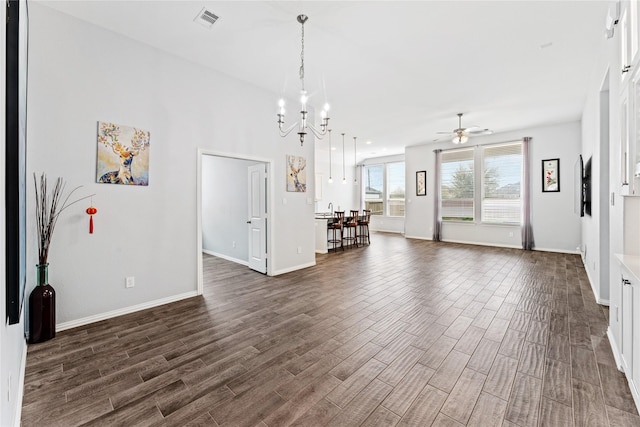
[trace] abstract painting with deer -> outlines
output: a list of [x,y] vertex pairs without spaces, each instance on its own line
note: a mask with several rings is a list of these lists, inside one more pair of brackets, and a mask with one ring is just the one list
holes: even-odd
[[287,192],[306,192],[306,160],[303,156],[287,155]]
[[98,122],[97,178],[97,183],[105,183],[147,186],[149,181],[149,154],[150,132],[133,127],[104,122]]

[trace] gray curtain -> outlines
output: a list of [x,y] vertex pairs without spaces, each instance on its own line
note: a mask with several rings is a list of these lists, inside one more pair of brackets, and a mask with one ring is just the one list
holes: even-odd
[[441,241],[442,235],[442,224],[441,201],[441,149],[434,150],[435,156],[435,165],[434,180],[435,184],[434,199],[434,215],[433,238],[434,241]]
[[523,154],[523,174],[522,197],[523,218],[522,225],[522,248],[525,250],[532,250],[534,246],[534,242],[531,221],[531,199],[530,195],[531,191],[530,184],[530,176],[531,174],[529,150],[530,143],[532,138],[530,137],[525,137],[522,144]]

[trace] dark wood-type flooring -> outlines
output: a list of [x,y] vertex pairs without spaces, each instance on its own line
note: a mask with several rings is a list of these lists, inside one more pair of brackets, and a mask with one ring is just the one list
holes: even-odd
[[608,310],[596,303],[578,256],[413,240],[396,235],[374,233],[371,246],[318,256],[317,266],[276,277],[263,276],[245,267],[205,255],[205,295],[59,333],[55,339],[28,348],[22,419],[22,426],[124,425],[335,426],[538,426],[640,426],[640,420],[623,373],[617,371],[606,335]]

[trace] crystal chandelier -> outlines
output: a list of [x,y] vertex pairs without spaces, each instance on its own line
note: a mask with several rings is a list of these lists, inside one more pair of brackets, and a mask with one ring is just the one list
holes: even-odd
[[321,114],[321,120],[320,129],[315,128],[312,124],[307,122],[307,104],[308,98],[304,83],[304,25],[308,18],[306,15],[298,15],[297,20],[301,25],[302,29],[301,34],[301,65],[299,69],[299,75],[301,83],[300,99],[301,107],[301,118],[299,122],[295,123],[287,129],[283,129],[285,113],[285,104],[283,99],[279,99],[278,124],[281,137],[285,137],[299,124],[298,133],[302,147],[308,129],[313,135],[320,139],[326,134],[329,120],[328,114],[329,108],[329,104],[325,104]]

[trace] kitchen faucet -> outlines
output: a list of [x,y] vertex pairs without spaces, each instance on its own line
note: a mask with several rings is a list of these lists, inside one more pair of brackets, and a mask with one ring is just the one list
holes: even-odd
[[329,208],[331,213],[333,216],[333,205],[331,201],[328,206],[328,210]]

